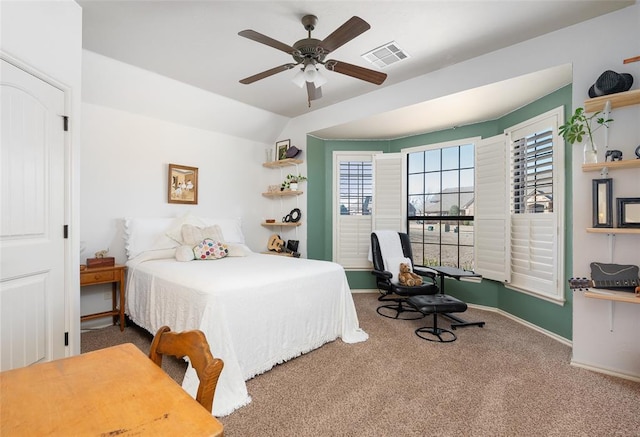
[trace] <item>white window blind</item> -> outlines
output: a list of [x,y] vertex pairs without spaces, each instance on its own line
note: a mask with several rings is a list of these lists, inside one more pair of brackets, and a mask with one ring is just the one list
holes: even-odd
[[510,243],[509,190],[510,184],[508,183],[509,171],[506,158],[506,138],[504,134],[479,141],[476,146],[475,181],[475,260],[475,271],[485,278],[502,282],[510,282]]
[[405,169],[403,154],[399,153],[386,153],[374,155],[374,197],[376,200],[373,210],[373,230],[396,230],[401,232],[405,232],[405,224],[404,217],[406,217],[405,208],[404,181]]

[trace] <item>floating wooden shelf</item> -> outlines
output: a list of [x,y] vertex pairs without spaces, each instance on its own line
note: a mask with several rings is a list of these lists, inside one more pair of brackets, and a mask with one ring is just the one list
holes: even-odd
[[587,228],[587,232],[590,233],[616,234],[640,234],[640,228]]
[[582,167],[583,172],[600,171],[605,167],[611,170],[617,169],[636,168],[640,168],[640,159],[634,159],[632,160],[627,160],[608,162],[583,164]]
[[281,226],[292,227],[296,227],[301,225],[301,222],[294,222],[296,223],[288,222],[280,222],[268,223],[264,222],[260,225],[267,227]]
[[303,161],[299,159],[289,158],[288,158],[276,161],[266,162],[262,164],[265,167],[270,168],[274,168],[290,166],[301,164]]
[[606,102],[611,101],[611,109],[638,104],[640,104],[640,89],[637,89],[624,92],[602,96],[586,100],[584,103],[585,112],[590,113],[603,110]]
[[295,196],[303,194],[303,192],[299,190],[282,190],[284,191],[264,192],[262,194],[263,196],[268,197],[278,197]]
[[633,303],[640,304],[640,297],[632,292],[626,292],[609,289],[598,291],[585,291],[583,296],[590,298],[612,301],[618,302]]
[[278,256],[293,257],[293,254],[291,253],[283,252],[265,251],[264,250],[263,254],[274,255]]

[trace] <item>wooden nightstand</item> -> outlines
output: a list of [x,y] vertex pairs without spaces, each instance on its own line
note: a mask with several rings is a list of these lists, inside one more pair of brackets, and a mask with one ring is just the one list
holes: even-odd
[[[114,265],[116,266],[105,267],[87,268],[80,271],[80,287],[85,286],[101,284],[112,283],[112,310],[108,311],[81,316],[81,322],[88,320],[110,316],[113,316],[113,322],[115,323],[117,318],[119,318],[120,326],[120,330],[123,331],[125,326],[124,307],[125,309],[125,276],[126,266],[122,265]],[[118,307],[117,290],[119,285],[119,310]]]

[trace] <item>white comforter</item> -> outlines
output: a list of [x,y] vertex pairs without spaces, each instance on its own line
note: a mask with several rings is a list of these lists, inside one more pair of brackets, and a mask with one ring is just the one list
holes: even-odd
[[[176,262],[171,251],[167,251],[168,258],[155,259],[158,255],[143,254],[128,262],[129,273],[126,304],[126,312],[135,323],[154,333],[165,324],[175,331],[199,329],[205,332],[213,354],[224,360],[224,368],[216,388],[213,415],[223,416],[250,402],[245,381],[270,369],[275,365],[305,353],[339,337],[346,343],[364,342],[369,336],[359,328],[357,315],[343,268],[338,264],[322,261],[291,258],[253,253],[245,257],[231,257],[208,261]],[[189,365],[182,387],[195,397],[199,381],[195,372]]]

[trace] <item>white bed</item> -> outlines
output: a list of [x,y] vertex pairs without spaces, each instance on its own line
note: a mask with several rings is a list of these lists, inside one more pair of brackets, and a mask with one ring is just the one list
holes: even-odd
[[[135,255],[127,262],[128,276],[126,311],[133,322],[153,333],[164,324],[176,331],[199,329],[205,333],[214,356],[224,359],[224,367],[215,394],[213,415],[223,416],[250,402],[245,381],[268,370],[278,364],[312,350],[338,338],[347,343],[362,342],[369,337],[359,328],[357,315],[344,270],[340,265],[330,262],[276,256],[245,251],[245,255],[205,261],[179,262],[174,258],[175,248],[158,247],[156,243],[153,250],[143,250],[138,253],[127,248],[129,254]],[[183,384],[184,389],[194,396],[199,382],[194,371],[189,365]],[[129,240],[133,240],[132,229],[136,226],[127,226]],[[225,236],[232,233],[227,229]]]

